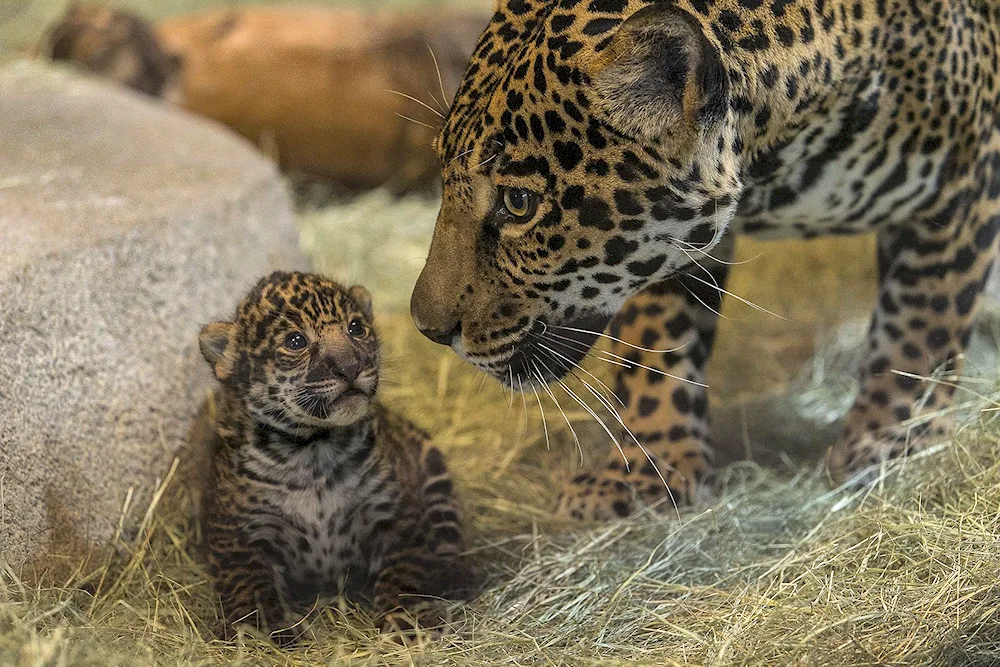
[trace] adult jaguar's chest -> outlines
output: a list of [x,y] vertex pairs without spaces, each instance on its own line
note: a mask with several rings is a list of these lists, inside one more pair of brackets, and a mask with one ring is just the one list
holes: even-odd
[[801,127],[790,140],[773,150],[759,155],[748,165],[745,177],[747,187],[733,223],[733,231],[771,238],[863,233],[879,227],[909,221],[933,194],[945,161],[938,142],[918,123],[906,124],[900,109],[887,101],[879,83],[872,83],[819,117]]

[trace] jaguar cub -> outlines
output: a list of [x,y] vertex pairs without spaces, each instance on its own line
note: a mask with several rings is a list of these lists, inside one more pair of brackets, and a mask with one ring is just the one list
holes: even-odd
[[[214,398],[214,422],[220,443],[214,454],[214,478],[202,508],[210,570],[223,603],[227,636],[238,621],[278,631],[295,623],[318,599],[339,595],[372,603],[385,629],[413,630],[407,619],[436,622],[434,598],[459,596],[468,589],[469,577],[463,559],[459,515],[442,453],[431,445],[425,433],[377,403],[380,349],[373,327],[370,296],[361,286],[347,289],[318,275],[276,272],[260,281],[239,305],[233,321],[208,324],[200,333],[200,348],[220,384]],[[294,635],[284,630],[277,638],[288,641]]]

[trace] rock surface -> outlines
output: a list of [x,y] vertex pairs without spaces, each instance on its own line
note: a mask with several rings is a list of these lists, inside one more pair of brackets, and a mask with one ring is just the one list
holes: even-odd
[[139,507],[180,448],[211,379],[197,349],[198,326],[229,312],[238,296],[262,274],[279,267],[301,268],[295,222],[283,183],[275,169],[248,144],[218,126],[157,105],[126,91],[25,66],[0,73],[0,358],[0,558],[18,570],[23,564],[46,562],[113,535],[130,489],[136,490],[131,506]]

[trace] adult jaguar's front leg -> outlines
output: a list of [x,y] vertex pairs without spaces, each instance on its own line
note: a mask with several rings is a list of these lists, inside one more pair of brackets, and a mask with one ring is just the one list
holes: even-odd
[[612,400],[623,423],[619,444],[597,468],[575,477],[566,484],[557,501],[560,516],[587,521],[602,521],[629,515],[641,506],[655,506],[661,510],[693,503],[708,467],[710,451],[705,367],[714,342],[719,311],[733,245],[731,236],[707,254],[689,250],[694,262],[681,275],[652,286],[630,299],[612,322],[608,333],[630,344],[612,342],[609,359],[621,365],[613,388],[618,401]]
[[880,289],[878,303],[869,328],[866,357],[860,375],[860,391],[847,417],[844,439],[828,453],[828,464],[835,480],[841,481],[850,476],[872,471],[886,460],[916,452],[946,434],[951,421],[948,409],[954,402],[956,385],[933,377],[936,373],[959,374],[980,297],[994,261],[997,230],[1000,223],[1000,205],[981,196],[989,189],[981,184],[960,191],[948,198],[941,213],[904,227],[879,232]]

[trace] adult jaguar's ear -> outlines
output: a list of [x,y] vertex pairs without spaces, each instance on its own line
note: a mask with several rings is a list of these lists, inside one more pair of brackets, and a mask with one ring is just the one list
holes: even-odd
[[348,293],[361,309],[365,316],[370,322],[373,318],[373,309],[371,296],[367,289],[361,286],[354,286],[348,289]]
[[717,48],[707,39],[702,27],[693,16],[666,3],[656,3],[636,12],[621,25],[609,45],[598,57],[593,78],[601,105],[609,117],[610,124],[620,131],[638,138],[657,139],[674,134],[691,134],[723,119],[729,104],[729,82]]
[[235,361],[232,354],[228,354],[235,328],[233,324],[228,322],[214,322],[203,327],[199,336],[199,346],[203,356],[212,368],[215,375],[219,381],[224,382],[231,377]]

